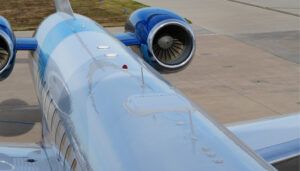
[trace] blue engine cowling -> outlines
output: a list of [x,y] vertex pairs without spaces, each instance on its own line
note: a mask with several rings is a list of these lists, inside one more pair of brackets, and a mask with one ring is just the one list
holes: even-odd
[[195,37],[191,27],[187,21],[183,18],[172,12],[168,10],[159,8],[151,8],[143,8],[138,10],[131,14],[125,26],[125,31],[128,32],[134,33],[137,38],[141,43],[141,50],[143,54],[145,60],[156,69],[162,72],[173,72],[178,71],[184,68],[189,64],[193,57],[195,52]]
[[14,67],[16,54],[16,40],[13,32],[9,23],[4,17],[0,16],[0,81],[1,81],[7,78],[11,73]]

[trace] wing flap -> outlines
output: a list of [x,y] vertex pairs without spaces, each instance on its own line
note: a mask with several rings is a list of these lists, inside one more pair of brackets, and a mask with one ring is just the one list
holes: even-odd
[[300,139],[298,138],[294,140],[293,140],[283,143],[275,145],[261,149],[255,151],[267,161],[272,164],[283,160],[292,158],[298,156],[300,153]]

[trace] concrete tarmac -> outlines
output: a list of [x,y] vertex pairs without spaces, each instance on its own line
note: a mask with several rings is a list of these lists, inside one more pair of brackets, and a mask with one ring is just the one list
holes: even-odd
[[[247,33],[255,33],[278,32],[295,30],[299,30],[299,17],[278,12],[267,9],[260,8],[243,4],[230,0],[186,0],[188,1],[180,0],[140,0],[138,1],[151,6],[154,6],[168,8],[189,19],[193,22],[194,28],[196,31],[200,28],[204,28],[216,34],[224,34],[229,35]],[[294,0],[295,2],[291,2],[292,0],[273,0],[268,2],[272,3],[281,2],[277,4],[282,7],[295,5],[294,8],[299,9],[298,3],[299,5],[299,0]],[[257,0],[252,3],[259,2],[267,2],[264,0]],[[261,4],[255,4],[259,6]],[[242,0],[246,2],[247,0]]]
[[[147,5],[166,7],[171,9],[192,20],[197,39],[197,50],[194,60],[186,70],[175,74],[168,74],[163,76],[194,101],[203,109],[218,121],[222,123],[229,123],[299,112],[300,108],[299,86],[300,82],[299,57],[299,17],[292,15],[267,9],[260,8],[230,1],[216,0],[191,0],[187,1],[175,0],[139,0]],[[41,117],[38,103],[36,97],[28,63],[28,53],[20,52],[17,57],[16,67],[10,78],[0,83],[0,142],[31,143],[38,143],[41,139]],[[17,35],[30,36],[33,32],[18,32]],[[113,32],[121,32],[123,28],[109,28]]]

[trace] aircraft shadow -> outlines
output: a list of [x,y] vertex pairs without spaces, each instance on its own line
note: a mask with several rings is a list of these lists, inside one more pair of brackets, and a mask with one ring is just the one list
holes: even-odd
[[24,134],[28,132],[34,127],[35,123],[40,122],[41,122],[41,111],[38,105],[31,106],[29,105],[24,101],[17,99],[10,99],[3,101],[0,105],[0,136],[9,137],[17,136],[20,135]]

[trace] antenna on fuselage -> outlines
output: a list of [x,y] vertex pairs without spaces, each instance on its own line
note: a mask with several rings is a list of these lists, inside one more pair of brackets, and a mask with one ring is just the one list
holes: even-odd
[[63,12],[68,14],[72,16],[74,15],[73,12],[71,5],[69,0],[55,0],[55,5],[57,12]]
[[144,71],[143,67],[141,67],[141,72],[142,82],[142,86],[143,88],[145,84],[144,75]]

